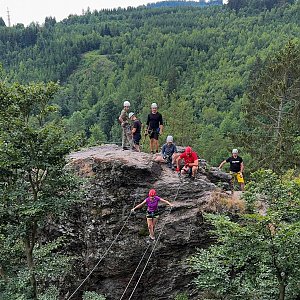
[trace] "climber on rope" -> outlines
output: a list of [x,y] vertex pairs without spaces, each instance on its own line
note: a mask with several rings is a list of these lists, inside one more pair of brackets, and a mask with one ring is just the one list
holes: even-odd
[[160,152],[159,151],[159,143],[158,141],[159,137],[163,132],[163,119],[161,114],[157,111],[157,107],[158,107],[156,103],[152,103],[151,106],[151,112],[148,116],[146,124],[147,126],[146,132],[149,134],[150,142],[150,151],[152,154]]
[[151,240],[155,240],[154,232],[156,223],[159,216],[158,205],[159,201],[163,202],[167,204],[172,208],[172,204],[168,201],[161,198],[156,195],[156,191],[152,188],[149,192],[149,196],[142,202],[136,206],[130,211],[134,212],[136,208],[137,209],[142,207],[147,204],[147,211],[146,215],[149,232],[149,236]]
[[132,149],[132,138],[131,127],[129,121],[129,117],[128,113],[130,106],[130,102],[128,101],[124,101],[123,107],[124,107],[118,119],[121,125],[122,129],[122,148],[123,150],[127,150]]
[[[189,146],[187,148],[186,146],[185,152],[181,154],[181,155],[177,157],[176,162],[177,167],[176,170],[177,171],[179,175],[188,174],[191,180],[195,180],[196,174],[199,166],[199,162],[197,153],[191,150],[193,149]],[[180,163],[183,158],[184,162],[184,167],[183,167],[180,172]]]
[[[244,181],[243,173],[244,169],[244,165],[242,157],[238,156],[238,151],[237,149],[233,149],[232,152],[232,156],[223,161],[219,166],[219,169],[221,169],[225,163],[230,163],[230,173],[233,179],[235,178],[240,186],[241,191],[244,191],[245,184]],[[233,181],[231,184],[233,190]]]
[[135,113],[131,112],[130,111],[129,116],[130,120],[133,121],[132,129],[131,129],[133,141],[133,146],[132,150],[138,152],[140,152],[140,148],[141,132],[142,124],[138,118],[136,117]]
[[173,142],[173,136],[169,136],[171,135],[167,136],[166,142],[162,147],[161,155],[155,158],[155,161],[159,162],[166,163],[168,167],[174,170],[174,165],[179,154],[178,153],[176,145]]

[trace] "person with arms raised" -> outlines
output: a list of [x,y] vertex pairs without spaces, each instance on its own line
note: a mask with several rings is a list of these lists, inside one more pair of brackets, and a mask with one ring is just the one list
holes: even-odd
[[147,204],[147,211],[146,215],[149,232],[149,236],[151,240],[155,240],[154,232],[156,223],[159,216],[158,208],[158,204],[159,202],[163,202],[172,207],[172,204],[168,201],[161,198],[157,196],[156,191],[152,188],[149,192],[148,197],[141,203],[134,207],[131,211],[134,212],[136,208],[137,209],[142,207]]

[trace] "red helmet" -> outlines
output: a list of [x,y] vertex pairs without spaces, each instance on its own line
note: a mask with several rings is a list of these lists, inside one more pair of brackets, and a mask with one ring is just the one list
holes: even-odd
[[188,148],[187,146],[185,150],[186,154],[191,154],[192,153],[192,149],[189,145]]
[[156,191],[153,189],[152,188],[149,192],[149,196],[152,197],[156,196]]

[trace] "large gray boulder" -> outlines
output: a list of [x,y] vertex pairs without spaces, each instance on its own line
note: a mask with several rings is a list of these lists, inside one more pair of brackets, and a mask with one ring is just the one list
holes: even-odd
[[[111,245],[115,241],[105,257],[89,278],[79,290],[72,299],[81,299],[82,291],[91,290],[104,294],[108,300],[119,299],[148,245],[148,231],[145,218],[145,209],[141,209],[127,218],[132,207],[145,199],[150,188],[155,188],[159,196],[172,202],[174,206],[171,213],[161,204],[161,212],[156,231],[156,237],[162,231],[149,263],[132,299],[145,300],[174,299],[177,294],[183,291],[188,291],[191,299],[197,299],[197,292],[192,282],[194,275],[190,272],[186,261],[188,257],[196,252],[198,248],[205,248],[212,243],[212,238],[209,232],[210,225],[203,221],[203,210],[208,207],[213,193],[221,192],[216,183],[221,182],[226,183],[228,179],[227,174],[217,171],[202,170],[197,176],[196,180],[180,179],[177,174],[165,166],[154,162],[153,155],[128,151],[124,151],[116,145],[107,145],[91,148],[74,153],[69,156],[69,167],[76,171],[82,177],[87,179],[85,185],[85,197],[81,203],[75,207],[70,215],[48,226],[49,235],[63,235],[70,244],[69,252],[76,257],[73,269],[69,277],[64,279],[65,293],[66,297],[74,291]],[[150,245],[147,254],[126,294],[123,299],[128,299],[154,245]],[[128,221],[117,239],[115,239],[126,221]]]

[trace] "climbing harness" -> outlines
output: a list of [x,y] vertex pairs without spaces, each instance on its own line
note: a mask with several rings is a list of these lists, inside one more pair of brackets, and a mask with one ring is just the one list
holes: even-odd
[[156,211],[152,212],[147,211],[146,216],[147,218],[151,218],[152,220],[157,218],[160,214],[159,210],[157,209]]
[[[143,275],[152,256],[165,226],[166,222],[166,221],[172,210],[172,208],[171,207],[165,219],[165,222],[163,223],[158,236],[157,239],[156,239],[151,252],[140,275],[130,296],[128,299],[129,300],[131,299]],[[120,299],[118,300],[121,300],[127,291],[131,282],[132,281],[144,258],[150,246],[151,245],[148,245],[134,272],[123,293]],[[173,202],[177,199],[178,195],[181,186],[181,182],[178,186],[178,188],[175,196]]]
[[[98,266],[108,253],[114,244],[125,227],[129,219],[132,214],[132,212],[131,210],[129,214],[126,218],[122,227],[118,233],[115,238],[102,256],[94,267],[86,277],[76,289],[71,295],[71,296],[67,298],[67,300],[71,299],[82,286],[92,274]],[[135,198],[133,206],[134,207],[137,200],[138,195],[138,191],[135,196]]]

